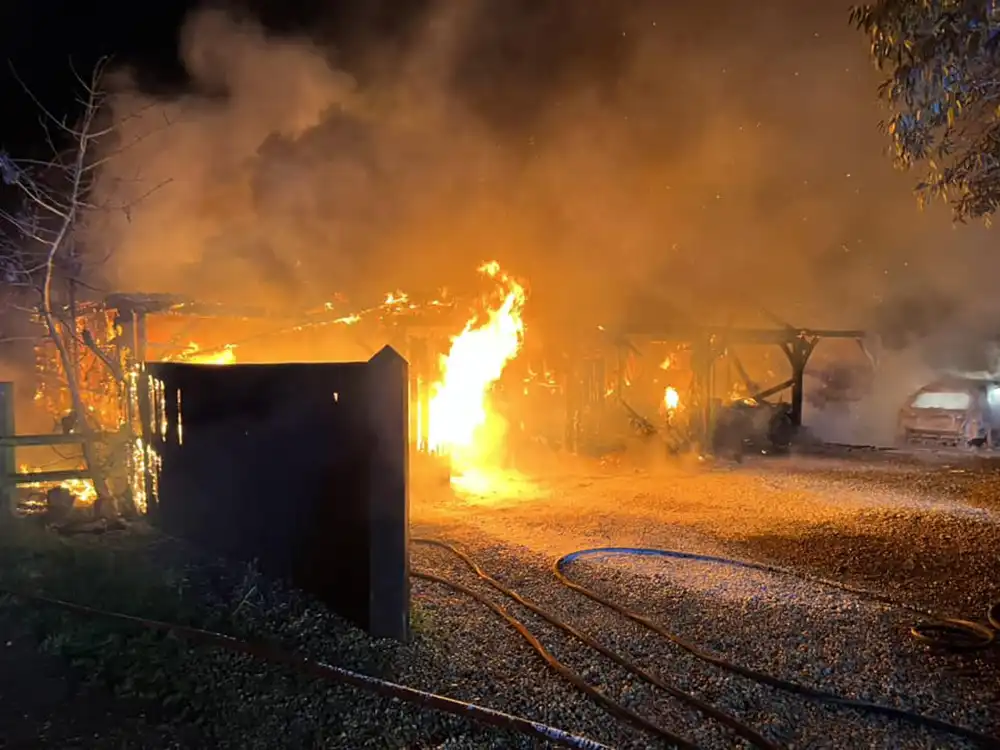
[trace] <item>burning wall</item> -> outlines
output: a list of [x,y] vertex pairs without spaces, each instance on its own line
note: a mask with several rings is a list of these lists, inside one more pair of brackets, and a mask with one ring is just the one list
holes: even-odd
[[[81,389],[81,398],[96,428],[103,431],[116,431],[124,418],[122,407],[123,395],[120,385],[109,368],[109,364],[123,371],[128,367],[122,350],[119,345],[123,330],[117,325],[115,311],[97,304],[85,304],[73,313],[77,333],[65,336],[70,349],[70,357],[75,362]],[[43,337],[36,349],[36,382],[35,399],[52,417],[55,425],[68,430],[72,427],[71,422],[61,423],[72,411],[72,402],[66,386],[65,370],[54,342],[48,337]]]
[[[84,303],[69,312],[67,323],[62,324],[62,334],[67,343],[69,358],[75,369],[81,398],[90,426],[95,430],[108,436],[96,449],[95,456],[104,466],[110,480],[121,489],[126,485],[130,456],[126,439],[118,439],[128,427],[128,383],[119,379],[117,375],[128,371],[129,363],[126,353],[121,347],[122,328],[117,324],[115,311],[98,304]],[[37,410],[50,418],[52,424],[43,433],[80,432],[80,418],[74,411],[63,362],[52,338],[45,335],[35,347],[35,387],[34,400]],[[19,472],[50,470],[74,469],[82,465],[82,454],[79,446],[18,449]],[[72,494],[77,504],[89,505],[97,498],[93,482],[88,479],[68,479],[57,483]],[[31,483],[20,486],[30,492],[45,491],[54,483]]]

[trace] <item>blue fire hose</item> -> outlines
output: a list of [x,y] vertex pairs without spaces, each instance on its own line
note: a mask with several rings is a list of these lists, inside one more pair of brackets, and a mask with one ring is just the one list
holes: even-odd
[[572,581],[565,570],[574,562],[586,559],[606,559],[618,556],[648,557],[708,563],[790,577],[847,592],[866,599],[888,604],[929,618],[934,621],[911,627],[911,635],[926,644],[964,650],[984,648],[994,643],[1000,628],[1000,602],[994,603],[986,614],[991,627],[967,620],[937,617],[879,595],[832,581],[803,575],[794,571],[776,566],[728,558],[671,550],[633,547],[604,547],[576,551],[559,558],[553,565],[553,573],[562,584],[615,611],[665,638],[697,658],[731,672],[778,689],[814,700],[868,713],[881,715],[966,739],[986,748],[1000,748],[1000,739],[948,722],[890,706],[852,699],[778,677],[730,662],[704,650],[663,627],[649,618],[614,602],[591,589]]

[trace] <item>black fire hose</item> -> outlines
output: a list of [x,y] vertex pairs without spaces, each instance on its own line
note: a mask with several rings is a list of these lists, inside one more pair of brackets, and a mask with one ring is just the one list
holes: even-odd
[[[671,685],[606,647],[589,635],[578,630],[502,584],[483,570],[471,557],[453,545],[437,539],[413,538],[410,543],[439,547],[458,557],[482,580],[501,593],[537,615],[553,626],[590,647],[641,679],[717,721],[761,750],[778,750],[778,746],[769,741],[751,727],[712,705]],[[658,728],[607,698],[602,692],[580,680],[574,672],[572,677],[566,674],[567,668],[552,657],[524,627],[504,610],[477,592],[441,578],[421,573],[413,573],[418,577],[436,581],[468,594],[492,609],[503,617],[528,640],[550,667],[616,716],[674,743],[679,747],[693,747],[690,743],[677,736]]]
[[215,632],[103,610],[48,597],[0,588],[0,594],[73,612],[78,614],[128,623],[148,629],[172,634],[261,660],[283,665],[303,674],[316,678],[349,685],[390,698],[461,717],[478,723],[521,734],[562,747],[584,750],[613,750],[611,747],[587,738],[525,718],[505,713],[479,705],[424,691],[309,659],[260,643],[253,643]]
[[[39,595],[0,588],[1,594],[89,616],[119,621],[185,638],[288,667],[303,674],[360,688],[383,696],[465,718],[478,723],[519,733],[560,746],[585,750],[612,750],[607,745],[531,720],[380,679],[292,654],[262,643],[253,643],[215,632],[100,609]],[[960,726],[912,712],[888,706],[849,699],[735,664],[710,654],[640,614],[626,608],[569,579],[563,569],[573,561],[587,556],[642,555],[715,563],[793,577],[913,611],[919,611],[873,593],[766,564],[673,551],[638,548],[599,548],[577,551],[558,559],[553,565],[553,573],[562,584],[615,611],[662,636],[698,658],[744,677],[811,699],[869,713],[880,714],[970,740],[983,748],[1000,748],[1000,740]],[[487,583],[566,632],[652,684],[726,725],[756,746],[770,750],[777,747],[734,718],[665,683],[503,586],[483,571],[473,560],[450,544],[436,540],[414,539],[416,543],[433,544],[455,553]],[[579,684],[580,677],[553,658],[524,626],[503,609],[472,589],[428,573],[413,573],[417,577],[427,579],[466,593],[490,607],[517,629],[554,669],[618,716],[686,750],[697,750],[693,744],[643,719],[585,683]],[[945,619],[912,627],[911,633],[923,642],[960,648],[979,648],[994,642],[1000,627],[1000,601],[991,606],[986,617],[993,629],[965,620]]]
[[[731,672],[772,687],[817,701],[892,718],[968,740],[984,748],[1000,749],[1000,739],[938,719],[891,706],[856,700],[787,680],[728,661],[712,654],[671,632],[649,618],[614,602],[589,588],[575,582],[566,575],[565,568],[574,561],[586,557],[605,557],[619,555],[638,555],[718,564],[797,578],[813,583],[839,589],[865,598],[917,612],[914,608],[901,605],[884,597],[837,583],[807,576],[776,566],[678,551],[642,548],[595,548],[571,553],[556,560],[551,569],[561,584],[613,610],[665,638],[697,658]],[[937,623],[914,626],[911,632],[925,642],[953,645],[962,641],[988,645],[994,641],[997,632],[982,625],[963,620],[943,619]],[[991,624],[1000,631],[1000,602],[990,607],[989,618]]]
[[555,658],[525,626],[505,609],[469,587],[432,574],[421,572],[412,572],[412,576],[443,585],[465,594],[485,605],[509,623],[531,646],[551,669],[604,708],[615,717],[651,734],[681,750],[700,750],[697,746],[647,720],[609,697],[602,691],[588,684],[583,677]]

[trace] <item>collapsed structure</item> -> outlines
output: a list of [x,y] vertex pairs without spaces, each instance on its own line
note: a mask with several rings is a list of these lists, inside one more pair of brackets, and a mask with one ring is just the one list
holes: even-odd
[[[413,452],[448,456],[458,473],[480,466],[511,466],[525,448],[539,445],[568,452],[598,454],[620,447],[636,436],[664,441],[666,451],[718,447],[718,435],[728,431],[781,448],[802,423],[805,368],[818,342],[828,338],[864,343],[864,332],[777,327],[752,329],[682,323],[677,315],[635,314],[613,329],[585,326],[537,340],[525,328],[526,287],[491,262],[479,268],[489,290],[477,300],[441,293],[418,300],[398,291],[366,309],[353,309],[341,298],[315,310],[286,312],[225,307],[162,295],[111,295],[101,302],[81,305],[75,316],[80,340],[74,343],[84,404],[96,429],[121,435],[118,446],[127,446],[123,481],[138,507],[146,503],[137,477],[156,465],[143,432],[151,428],[139,419],[142,362],[182,362],[207,365],[365,361],[384,346],[391,346],[409,362],[410,439]],[[37,397],[68,431],[74,424],[54,345],[46,341],[38,348],[39,380]],[[770,400],[788,392],[788,401]]]

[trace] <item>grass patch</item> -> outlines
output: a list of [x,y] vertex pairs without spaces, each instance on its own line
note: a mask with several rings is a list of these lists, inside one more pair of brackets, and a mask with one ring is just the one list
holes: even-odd
[[[181,544],[144,529],[95,537],[60,538],[26,519],[0,526],[0,586],[136,616],[203,628],[253,640],[264,640],[312,658],[391,678],[399,645],[372,640],[306,596],[261,575],[254,565],[235,565],[196,554]],[[255,660],[113,620],[87,617],[12,597],[0,598],[0,617],[27,624],[44,651],[67,660],[80,680],[79,691],[110,691],[117,700],[145,705],[142,721],[161,738],[154,746],[167,746],[163,733],[184,746],[256,748],[340,746],[328,740],[341,735],[357,694]],[[153,740],[136,736],[135,726],[110,730],[106,747],[152,747]],[[361,729],[346,746],[384,745]]]

